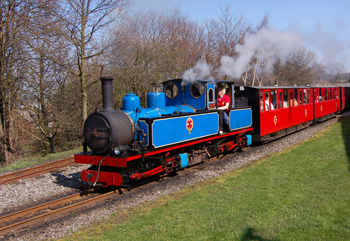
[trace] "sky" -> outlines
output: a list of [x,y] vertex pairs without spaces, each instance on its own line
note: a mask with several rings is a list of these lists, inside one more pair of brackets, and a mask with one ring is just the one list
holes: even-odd
[[217,19],[220,14],[220,8],[225,8],[226,4],[230,6],[230,10],[233,15],[238,17],[242,16],[247,21],[255,25],[259,23],[267,13],[269,17],[269,26],[273,28],[277,31],[298,31],[303,37],[303,46],[314,51],[317,55],[320,62],[327,64],[334,62],[338,62],[343,63],[346,71],[350,72],[350,0],[243,0],[133,0],[131,11],[133,12],[149,10],[162,11],[166,11],[175,7],[179,8],[193,20],[201,22],[207,19]]

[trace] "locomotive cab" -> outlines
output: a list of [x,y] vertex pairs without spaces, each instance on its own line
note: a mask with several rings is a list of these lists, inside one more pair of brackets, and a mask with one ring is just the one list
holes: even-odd
[[166,105],[168,106],[175,105],[187,105],[193,107],[197,111],[216,110],[216,105],[217,89],[219,85],[224,85],[226,89],[226,95],[231,99],[230,108],[235,108],[234,99],[234,83],[229,81],[217,80],[197,80],[190,82],[180,79],[176,79],[163,82],[165,97],[166,95]]

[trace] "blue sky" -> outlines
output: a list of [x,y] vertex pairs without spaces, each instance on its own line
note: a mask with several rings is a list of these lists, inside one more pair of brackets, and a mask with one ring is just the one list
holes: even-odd
[[270,26],[278,30],[295,29],[302,33],[305,38],[305,46],[313,50],[318,54],[320,59],[325,55],[332,55],[335,61],[344,63],[347,71],[350,71],[350,0],[293,0],[288,1],[282,0],[133,0],[133,5],[130,10],[137,12],[150,9],[158,11],[165,11],[175,7],[179,7],[192,19],[201,22],[207,19],[217,18],[220,13],[220,7],[225,7],[228,3],[232,14],[243,17],[254,25],[258,24],[262,19],[265,14],[269,14]]

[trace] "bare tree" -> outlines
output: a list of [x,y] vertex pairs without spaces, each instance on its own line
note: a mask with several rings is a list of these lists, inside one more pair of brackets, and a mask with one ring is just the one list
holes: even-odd
[[232,57],[236,56],[235,47],[238,43],[242,43],[244,37],[246,33],[251,32],[251,25],[247,23],[243,16],[237,17],[233,15],[230,11],[230,6],[226,4],[225,8],[221,8],[221,11],[218,20],[214,19],[205,21],[205,38],[206,48],[205,53],[206,61],[211,64],[215,66],[219,66],[221,57],[225,55]]
[[15,110],[17,94],[19,86],[18,84],[20,79],[21,67],[20,63],[24,61],[22,54],[23,52],[23,42],[26,37],[27,33],[26,29],[29,23],[29,19],[35,16],[35,10],[40,7],[41,1],[13,0],[5,0],[0,2],[0,156],[0,161],[8,162],[13,160],[13,156],[16,151],[16,143],[18,140],[16,133],[16,123],[17,119],[13,118],[16,114]]
[[[61,83],[64,79],[66,72],[60,65],[54,63],[51,59],[59,60],[68,55],[64,53],[65,48],[60,48],[60,38],[47,29],[52,29],[58,22],[56,18],[51,14],[51,10],[57,7],[56,1],[46,1],[45,4],[36,9],[36,13],[35,18],[31,18],[27,27],[29,33],[23,41],[23,49],[22,56],[27,60],[20,63],[22,67],[20,71],[22,77],[20,81],[21,86],[20,95],[18,101],[21,105],[20,113],[34,128],[28,130],[22,127],[22,131],[27,133],[33,138],[41,142],[45,148],[49,147],[51,153],[54,153],[54,138],[57,134],[57,130],[63,128],[59,128],[58,115],[60,114],[54,112],[51,107],[54,96],[58,90]],[[59,48],[62,50],[59,53],[54,51]],[[46,27],[51,25],[51,28]]]
[[67,0],[62,3],[61,8],[57,13],[62,22],[63,26],[59,34],[62,34],[72,50],[74,50],[70,56],[66,56],[69,58],[69,62],[62,63],[56,60],[55,61],[60,64],[79,80],[82,106],[82,118],[83,122],[87,118],[88,110],[88,92],[87,90],[92,83],[98,79],[100,73],[93,73],[91,67],[92,59],[104,53],[110,46],[106,36],[103,31],[111,24],[115,22],[118,17],[122,14],[126,7],[127,0]]
[[[27,69],[25,75],[27,76],[21,82],[23,88],[21,92],[21,98],[19,98],[19,103],[21,103],[21,109],[22,115],[26,116],[28,121],[35,127],[35,130],[39,130],[38,133],[31,131],[29,134],[34,138],[45,144],[49,148],[51,153],[55,153],[54,143],[54,139],[58,131],[62,129],[61,127],[59,115],[52,106],[52,101],[57,102],[57,93],[60,87],[65,80],[65,70],[53,63],[42,54],[40,53],[31,52],[32,54],[32,58],[26,62]],[[50,47],[41,42],[43,51],[48,51]],[[29,130],[22,130],[26,132]]]
[[226,4],[225,8],[221,8],[221,14],[219,17],[219,26],[217,34],[218,46],[217,50],[221,56],[225,55],[229,56],[233,56],[235,53],[235,45],[241,41],[246,33],[250,30],[249,24],[244,20],[243,16],[238,17],[234,17],[230,11],[230,6]]
[[280,66],[276,65],[275,68],[275,75],[278,75],[279,83],[281,85],[303,85],[312,84],[314,81],[314,71],[316,67],[316,60],[315,53],[309,51],[304,48],[300,48],[297,52],[291,53],[285,65]]
[[113,65],[114,76],[119,80],[118,85],[119,90],[125,89],[116,94],[124,94],[130,91],[139,95],[141,99],[141,103],[145,103],[145,95],[150,86],[171,78],[180,78],[185,70],[201,58],[203,51],[203,42],[200,34],[202,29],[178,9],[174,9],[168,12],[160,14],[152,11],[138,13],[127,17],[120,26],[116,29],[115,34],[116,38],[121,39],[128,44],[115,46],[113,54],[110,57],[110,61]]

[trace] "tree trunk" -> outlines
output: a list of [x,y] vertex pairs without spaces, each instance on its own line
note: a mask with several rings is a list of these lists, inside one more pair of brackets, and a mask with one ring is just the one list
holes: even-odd
[[55,153],[54,145],[54,141],[53,141],[56,134],[56,132],[51,136],[47,137],[48,140],[50,144],[50,153]]
[[81,87],[82,107],[82,118],[83,124],[85,120],[86,120],[88,112],[87,107],[87,86],[86,73],[85,46],[85,29],[87,21],[87,16],[85,12],[85,6],[83,3],[81,11],[81,27],[80,36],[81,36],[79,49],[80,48],[80,76]]

